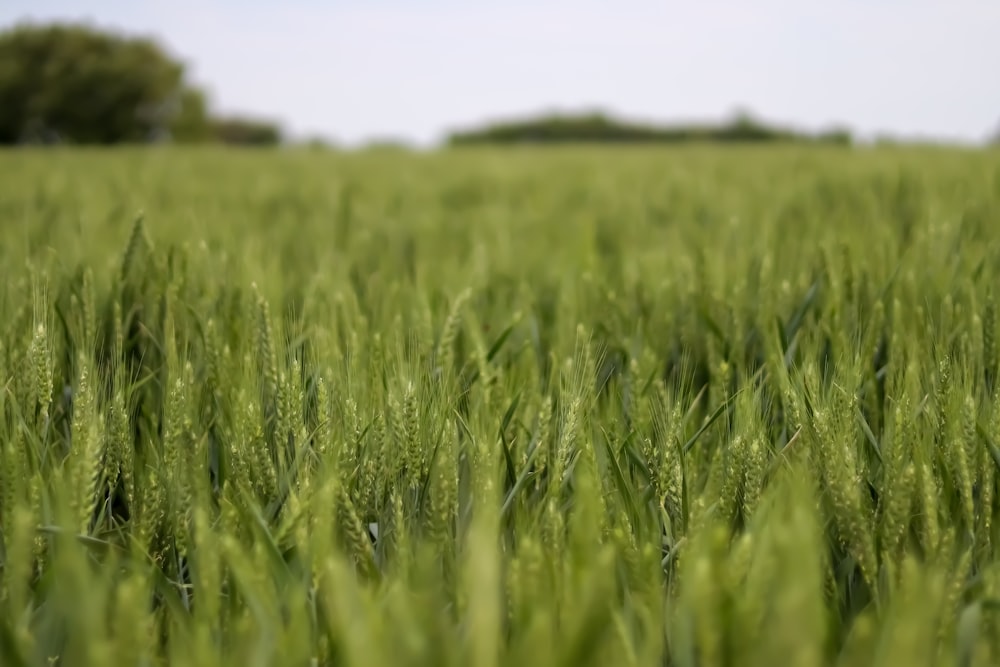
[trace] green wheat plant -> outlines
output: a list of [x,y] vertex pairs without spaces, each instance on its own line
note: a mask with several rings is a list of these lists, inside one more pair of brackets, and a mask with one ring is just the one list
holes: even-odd
[[1000,442],[996,294],[1000,273],[1000,155],[940,149],[688,148],[672,150],[566,148],[555,150],[459,150],[428,154],[235,152],[212,149],[24,151],[0,155],[0,665],[15,667],[167,666],[598,665],[743,666],[982,665],[1000,662],[1000,565],[996,517]]

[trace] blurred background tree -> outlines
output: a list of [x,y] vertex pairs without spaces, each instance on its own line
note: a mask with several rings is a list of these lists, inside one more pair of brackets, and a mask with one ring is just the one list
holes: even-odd
[[281,129],[265,122],[246,119],[212,120],[205,93],[186,81],[184,66],[151,39],[125,36],[80,25],[53,24],[49,25],[21,25],[0,33],[0,144],[48,143],[105,144],[163,141],[195,142],[216,140],[231,143],[280,143]]

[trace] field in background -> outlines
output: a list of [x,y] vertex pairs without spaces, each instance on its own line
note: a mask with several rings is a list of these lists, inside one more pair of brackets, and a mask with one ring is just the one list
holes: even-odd
[[1000,574],[997,485],[1000,445],[996,291],[1000,283],[1000,154],[941,150],[690,148],[467,150],[428,155],[195,150],[45,151],[0,153],[0,663],[7,665],[183,665],[969,665],[1000,661]]

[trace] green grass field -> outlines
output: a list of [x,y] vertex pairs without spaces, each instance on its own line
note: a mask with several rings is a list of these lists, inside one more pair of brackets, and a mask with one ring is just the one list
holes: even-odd
[[179,150],[8,152],[0,156],[0,660],[5,666],[202,665],[476,665],[735,665],[979,665],[1000,662],[998,291],[1000,287],[1000,154],[944,149],[475,149],[429,155]]

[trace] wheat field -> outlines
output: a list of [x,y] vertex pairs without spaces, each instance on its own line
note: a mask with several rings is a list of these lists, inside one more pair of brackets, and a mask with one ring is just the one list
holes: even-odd
[[352,154],[206,149],[9,151],[0,155],[0,661],[5,667],[138,665],[385,665],[968,666],[1000,662],[1000,574],[997,485],[1000,445],[996,291],[1000,288],[1000,153],[943,149],[739,148],[599,149],[567,148]]

